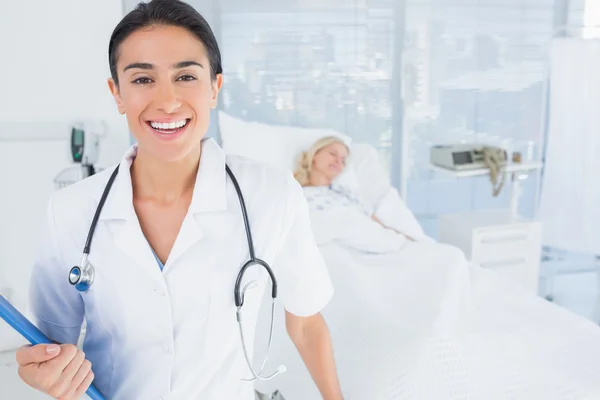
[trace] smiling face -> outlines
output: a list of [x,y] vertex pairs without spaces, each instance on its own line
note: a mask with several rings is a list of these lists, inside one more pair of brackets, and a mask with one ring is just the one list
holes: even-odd
[[152,26],[135,31],[122,42],[119,48],[117,68],[119,85],[109,78],[109,86],[115,98],[120,113],[126,115],[130,131],[138,143],[139,151],[164,162],[174,162],[183,158],[199,147],[210,123],[210,109],[216,107],[218,93],[222,84],[222,76],[218,74],[216,80],[211,79],[211,73],[209,61],[204,45],[198,38],[185,29],[173,26]]
[[343,170],[349,153],[347,147],[343,144],[339,142],[334,142],[320,149],[314,156],[312,161],[311,174],[317,174],[327,178],[331,183]]

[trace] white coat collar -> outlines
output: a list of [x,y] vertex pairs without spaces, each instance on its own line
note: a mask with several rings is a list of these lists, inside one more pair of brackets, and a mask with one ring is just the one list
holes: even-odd
[[[199,166],[190,207],[190,213],[195,214],[223,210],[227,208],[226,185],[226,157],[224,152],[212,138],[202,139],[202,149]],[[116,177],[101,213],[100,219],[128,219],[135,218],[135,211],[133,205],[132,183],[130,172],[130,168],[137,153],[138,147],[136,143],[127,150],[118,167],[119,171]]]

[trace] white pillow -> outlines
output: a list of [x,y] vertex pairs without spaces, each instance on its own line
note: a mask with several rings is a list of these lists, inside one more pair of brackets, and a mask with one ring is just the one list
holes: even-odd
[[234,117],[220,110],[219,115],[219,128],[221,139],[221,145],[226,153],[243,156],[276,165],[293,170],[301,153],[306,150],[319,139],[326,136],[337,136],[349,146],[352,141],[350,137],[334,130],[305,128],[277,125],[272,125],[256,122],[245,121]]
[[298,158],[302,152],[306,150],[317,140],[326,136],[337,136],[350,147],[350,155],[348,160],[346,177],[340,179],[354,179],[358,181],[360,193],[371,206],[376,207],[392,187],[389,181],[389,176],[382,164],[380,156],[374,147],[365,143],[353,143],[350,137],[334,130],[324,129],[314,129],[273,125],[255,122],[245,121],[220,111],[219,116],[219,126],[221,138],[221,145],[226,153],[239,155],[277,165],[291,170],[295,169]]
[[379,203],[388,193],[392,187],[389,179],[389,175],[382,164],[380,155],[374,147],[368,144],[362,143],[355,143],[350,146],[351,149],[346,168],[351,171],[359,185],[359,191],[364,200],[373,207],[376,207]]

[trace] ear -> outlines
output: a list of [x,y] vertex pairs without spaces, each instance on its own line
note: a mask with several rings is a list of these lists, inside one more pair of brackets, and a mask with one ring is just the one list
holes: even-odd
[[210,105],[212,109],[216,108],[218,101],[218,95],[221,89],[223,82],[223,78],[222,74],[217,74],[216,79],[213,83],[212,86],[212,94],[210,102]]
[[115,81],[111,78],[109,78],[108,81],[108,85],[117,105],[119,113],[123,115],[124,113],[125,115],[125,110],[119,90],[119,88]]

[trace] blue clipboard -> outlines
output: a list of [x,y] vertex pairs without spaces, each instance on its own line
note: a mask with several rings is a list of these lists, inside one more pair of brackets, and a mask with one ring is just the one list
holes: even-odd
[[[49,344],[56,343],[52,341],[44,334],[9,302],[4,297],[0,295],[0,317],[6,321],[9,325],[33,345],[42,344]],[[106,400],[99,390],[92,384],[88,389],[86,393],[92,400]]]

